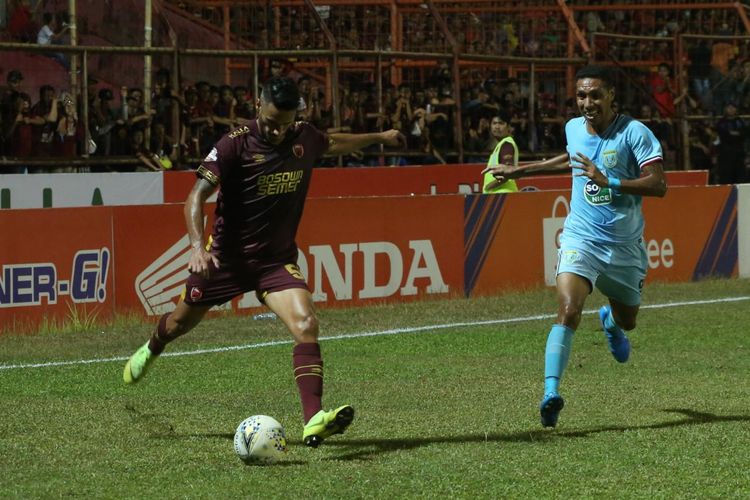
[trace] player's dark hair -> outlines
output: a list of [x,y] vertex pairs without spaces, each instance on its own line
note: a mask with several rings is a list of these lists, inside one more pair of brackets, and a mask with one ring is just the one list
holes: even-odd
[[278,109],[282,111],[289,111],[298,109],[300,98],[300,94],[297,86],[293,79],[287,77],[277,76],[269,79],[262,85],[261,99],[266,102],[272,103]]
[[601,80],[607,88],[613,88],[615,83],[614,76],[611,70],[607,67],[595,65],[588,65],[579,70],[575,75],[576,80],[586,78],[593,78]]

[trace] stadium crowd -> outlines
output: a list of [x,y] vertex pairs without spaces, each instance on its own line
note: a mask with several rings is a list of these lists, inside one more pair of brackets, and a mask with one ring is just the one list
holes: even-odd
[[[397,86],[384,83],[379,103],[375,82],[356,72],[343,73],[339,82],[338,124],[320,81],[295,67],[294,59],[263,59],[262,78],[277,74],[292,76],[299,82],[305,104],[299,115],[324,130],[361,132],[397,128],[408,137],[408,151],[386,155],[386,163],[395,165],[457,162],[458,140],[462,141],[465,162],[485,162],[496,144],[488,129],[492,117],[500,112],[512,116],[513,134],[522,153],[554,153],[564,150],[564,123],[578,112],[573,99],[567,97],[559,74],[537,74],[538,87],[531,89],[525,73],[511,79],[497,67],[474,65],[461,69],[461,88],[455,90],[448,62],[437,63],[431,70],[405,68],[403,83]],[[221,135],[255,117],[255,96],[251,84],[232,87],[211,81],[181,81],[173,87],[168,69],[155,70],[150,109],[146,109],[143,89],[105,85],[89,76],[87,109],[91,140],[84,141],[81,98],[46,84],[34,89],[25,87],[22,71],[9,68],[0,96],[0,154],[10,157],[72,157],[86,153],[103,158],[102,165],[91,170],[191,168]],[[684,75],[674,75],[668,38],[676,32],[734,34],[738,26],[729,26],[720,11],[600,11],[579,13],[578,23],[589,33],[600,31],[665,36],[664,43],[590,37],[596,49],[614,62],[635,59],[649,64],[618,67],[621,75],[618,111],[642,119],[663,143],[666,169],[678,168],[675,155],[682,146],[677,117],[688,116],[690,169],[711,169],[713,182],[741,182],[749,179],[750,127],[740,115],[750,115],[750,45],[745,41],[694,39],[687,49]],[[532,9],[516,23],[503,16],[485,20],[484,14],[446,15],[448,26],[464,52],[532,56],[561,57],[567,28],[554,16],[538,16]],[[323,12],[342,48],[390,49],[390,38],[382,36],[385,18],[366,11],[367,7],[342,7]],[[407,18],[404,49],[419,52],[440,52],[450,50],[434,20],[428,15]],[[281,48],[325,48],[325,38],[310,18],[290,12],[288,24],[280,25]],[[33,39],[30,22],[38,13],[30,12],[25,2],[16,2],[24,17],[20,23],[12,11],[7,33],[19,42]],[[268,31],[240,18],[233,19],[235,31],[253,33],[259,49],[270,45]],[[40,29],[62,37],[66,17],[44,13]],[[374,153],[380,149],[344,158],[345,166],[376,165],[382,160]],[[139,164],[107,166],[105,159],[112,156],[138,158]],[[5,167],[2,172],[44,171],[40,168]],[[67,60],[51,54],[49,64],[67,65]],[[456,137],[457,120],[461,120],[463,137]],[[531,117],[529,103],[531,96],[534,106]]]

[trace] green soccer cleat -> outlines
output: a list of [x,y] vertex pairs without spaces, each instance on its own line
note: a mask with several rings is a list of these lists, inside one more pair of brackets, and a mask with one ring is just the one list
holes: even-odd
[[316,448],[327,438],[333,435],[343,433],[353,420],[354,416],[354,408],[348,405],[346,405],[327,412],[322,410],[315,414],[304,427],[303,436],[303,441],[306,446]]
[[125,366],[123,374],[123,379],[126,384],[132,384],[138,382],[146,373],[149,367],[157,357],[150,350],[148,346],[149,342],[147,341],[144,345],[139,348],[129,359]]

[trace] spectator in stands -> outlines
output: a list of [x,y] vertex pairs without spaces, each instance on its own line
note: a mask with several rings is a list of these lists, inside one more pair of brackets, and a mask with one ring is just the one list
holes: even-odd
[[557,152],[564,148],[564,130],[565,120],[559,114],[558,108],[550,100],[542,103],[539,112],[539,117],[537,121],[537,126],[538,130],[537,134],[539,142],[539,151],[546,152]]
[[179,94],[173,93],[170,70],[161,67],[155,74],[153,85],[153,90],[151,102],[151,106],[155,111],[155,116],[159,116],[163,118],[167,131],[170,135],[174,135],[172,119],[173,111],[180,103],[180,99]]
[[727,103],[724,114],[718,121],[716,125],[719,140],[718,149],[717,175],[716,179],[719,184],[734,184],[747,182],[747,175],[745,163],[745,137],[750,132],[746,121],[737,115],[737,106],[733,103]]
[[177,162],[179,151],[179,145],[172,137],[167,135],[165,121],[157,116],[152,122],[150,138],[150,144],[149,151],[155,155],[162,169],[167,170],[172,169]]
[[[731,62],[735,55],[735,46],[726,39],[719,39],[713,43],[711,55],[711,65],[719,71],[723,75],[728,74],[730,68]],[[731,34],[725,24],[721,27],[725,34]]]
[[8,3],[8,32],[15,42],[32,43],[36,40],[36,35],[39,30],[39,26],[33,19],[44,2],[37,1],[33,9],[29,5],[29,0],[10,0]]
[[672,134],[672,128],[670,123],[662,119],[658,111],[653,109],[651,105],[645,104],[641,106],[639,118],[638,119],[652,131],[661,144],[663,148],[668,147],[672,142],[671,138]]
[[195,87],[197,91],[197,101],[192,108],[191,115],[190,124],[193,129],[194,137],[198,139],[199,156],[205,156],[210,150],[214,142],[213,124],[213,107],[211,103],[211,85],[207,82],[201,81],[196,83]]
[[14,103],[16,96],[21,90],[21,83],[23,80],[23,74],[18,70],[14,69],[14,70],[9,71],[6,77],[6,85],[0,92],[0,105],[4,114],[13,111]]
[[[67,22],[62,22],[62,28],[60,29],[60,16],[48,12],[43,15],[44,24],[37,34],[37,43],[40,45],[60,45],[65,34],[67,33],[69,26]],[[59,52],[46,54],[53,59],[57,60],[66,70],[70,70],[70,64],[68,58],[65,54]]]
[[356,91],[351,90],[349,84],[339,85],[340,96],[339,94],[340,103],[339,107],[340,121],[340,129],[336,130],[338,132],[344,131],[351,132],[353,123],[358,120],[358,95]]
[[299,72],[294,69],[292,64],[289,60],[280,58],[274,58],[270,60],[269,69],[269,73],[271,77],[280,76],[286,76],[290,77],[294,79],[298,79],[302,76]]
[[481,86],[476,88],[476,95],[470,100],[462,104],[462,113],[467,114],[471,117],[473,123],[478,123],[480,118],[486,118],[496,113],[500,110],[500,106],[496,103],[490,100],[490,95],[487,89]]
[[[96,143],[96,154],[99,156],[107,156],[111,154],[115,154],[112,147],[113,129],[118,125],[123,126],[125,121],[120,110],[115,109],[111,106],[114,101],[114,96],[112,90],[108,88],[102,88],[95,94],[96,98],[90,103],[89,110],[89,126],[91,139]],[[121,98],[124,103],[127,93],[127,87],[121,88]]]
[[393,108],[389,110],[390,117],[393,128],[400,131],[407,139],[407,144],[412,148],[414,144],[414,138],[411,134],[410,126],[414,117],[412,108],[411,97],[411,88],[406,84],[401,84],[398,88],[398,95],[393,104]]
[[[711,49],[707,40],[701,39],[692,47],[688,51],[688,56],[690,63],[688,67],[688,74],[691,88],[696,96],[706,96],[710,99],[711,86],[710,83],[710,77],[712,68],[711,63]],[[704,102],[704,109],[711,109],[710,103]]]
[[34,22],[34,18],[39,8],[44,2],[40,1],[36,1],[33,10],[30,6],[28,0],[11,0],[9,3],[8,31],[15,41],[26,43],[30,43],[35,41],[38,30],[38,25]]
[[48,157],[53,156],[53,143],[57,129],[57,125],[59,114],[58,99],[55,93],[55,89],[50,85],[43,85],[39,91],[39,100],[31,109],[32,116],[43,118],[44,122],[38,125],[36,123],[32,129],[32,143],[35,156]]
[[307,87],[305,101],[305,109],[300,111],[300,118],[305,121],[307,121],[317,127],[322,129],[326,128],[323,119],[323,95],[318,85],[310,83]]
[[648,82],[650,91],[657,110],[662,117],[668,119],[674,117],[675,113],[674,101],[676,94],[674,81],[673,81],[671,68],[665,63],[660,63],[656,73],[651,74]]
[[506,113],[516,117],[524,117],[527,113],[526,99],[523,94],[520,83],[516,78],[510,78],[505,85],[505,89],[502,94],[501,101],[499,104],[502,110]]
[[233,91],[236,102],[235,111],[235,115],[238,121],[245,120],[252,120],[255,116],[254,104],[252,100],[252,96],[248,91],[247,87],[243,86],[235,86]]
[[721,115],[725,112],[726,106],[730,103],[734,103],[737,107],[737,93],[738,75],[734,65],[731,70],[727,74],[723,75],[717,71],[713,73],[712,86],[712,112],[716,117]]
[[131,151],[141,163],[141,167],[131,166],[124,166],[119,169],[121,171],[126,171],[130,172],[142,170],[153,171],[159,171],[163,168],[158,158],[153,152],[149,151],[145,144],[145,135],[144,130],[141,126],[132,128],[129,136],[130,142],[130,147]]
[[716,138],[716,134],[709,124],[704,122],[692,122],[689,132],[689,144],[690,170],[707,170],[711,172],[715,170],[713,145]]
[[480,117],[475,123],[471,118],[467,116],[464,121],[464,128],[466,135],[464,142],[464,149],[467,153],[466,161],[469,163],[486,163],[489,153],[493,150],[498,141],[493,138],[490,132],[490,121],[485,117]]
[[6,77],[6,86],[0,90],[0,155],[6,154],[6,151],[10,149],[10,145],[6,144],[4,132],[12,126],[15,122],[17,114],[16,103],[16,98],[20,90],[21,83],[23,79],[21,72],[17,70],[10,70]]
[[196,157],[200,155],[199,139],[200,129],[205,125],[205,121],[193,122],[199,118],[197,114],[198,98],[198,91],[193,87],[187,87],[184,92],[184,104],[181,110],[180,120],[181,124],[180,145],[182,149],[182,154],[191,157]]
[[[45,119],[41,117],[36,117],[31,114],[31,100],[29,95],[18,91],[13,97],[12,105],[13,115],[12,121],[6,122],[6,127],[3,132],[8,146],[7,153],[10,156],[20,158],[29,158],[32,154],[32,126],[40,126],[45,123]],[[7,173],[24,173],[27,171],[25,167],[13,167],[3,171]]]
[[450,88],[452,84],[452,75],[450,67],[447,61],[441,60],[438,66],[430,76],[428,85],[439,89],[446,87]]
[[232,87],[228,85],[222,85],[218,90],[219,98],[218,102],[214,105],[213,110],[214,133],[217,139],[230,131],[235,126],[236,120],[235,110],[236,106],[236,101]]
[[122,118],[130,129],[139,128],[144,129],[150,125],[150,121],[155,112],[153,109],[145,110],[143,100],[143,91],[139,88],[132,88],[128,90],[126,101],[126,105],[123,109],[123,114]]
[[[60,118],[57,124],[57,128],[55,137],[54,152],[55,156],[66,158],[73,158],[77,156],[77,144],[81,136],[81,129],[78,125],[78,119],[74,99],[69,93],[65,92],[61,94]],[[70,172],[78,172],[82,171],[80,167],[70,167],[65,171]]]
[[[131,111],[135,112],[135,114],[142,114],[145,112],[144,106],[144,102],[143,91],[139,88],[130,88],[127,95],[130,105],[134,107]],[[135,115],[132,112],[131,116]]]

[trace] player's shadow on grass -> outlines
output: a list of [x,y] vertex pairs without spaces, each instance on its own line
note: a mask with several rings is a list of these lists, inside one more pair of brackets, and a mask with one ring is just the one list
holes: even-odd
[[528,443],[542,442],[564,438],[584,438],[589,436],[606,432],[623,432],[637,430],[658,429],[728,422],[750,421],[750,415],[733,415],[723,416],[686,409],[665,409],[664,412],[682,414],[684,418],[677,420],[644,425],[626,426],[608,426],[582,430],[557,431],[540,429],[532,431],[507,434],[495,433],[425,438],[379,439],[348,439],[344,437],[326,441],[325,446],[333,446],[352,449],[352,451],[341,455],[328,458],[332,460],[368,460],[379,454],[413,449],[432,444],[445,443],[470,443],[491,442]]

